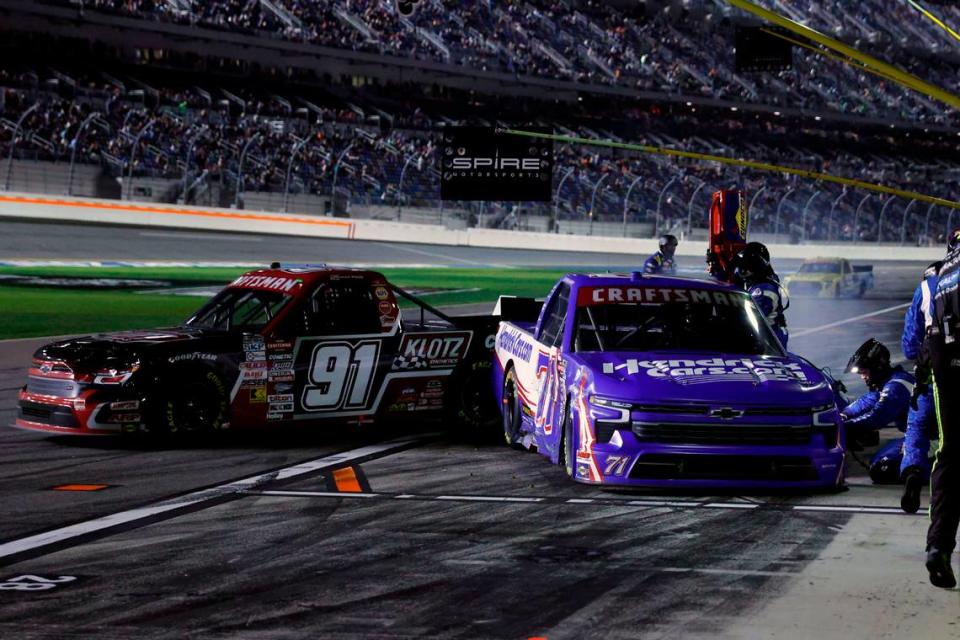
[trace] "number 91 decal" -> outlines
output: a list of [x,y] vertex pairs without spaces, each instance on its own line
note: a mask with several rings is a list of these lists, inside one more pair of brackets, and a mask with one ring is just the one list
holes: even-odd
[[327,342],[318,344],[314,347],[311,357],[306,384],[301,397],[302,405],[305,411],[316,412],[357,409],[363,409],[367,407],[380,352],[380,341],[364,341],[354,344],[343,342]]

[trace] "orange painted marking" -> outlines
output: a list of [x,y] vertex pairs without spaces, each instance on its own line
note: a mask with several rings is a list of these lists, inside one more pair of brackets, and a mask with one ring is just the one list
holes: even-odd
[[15,196],[0,196],[0,202],[41,205],[63,207],[74,207],[115,211],[150,213],[168,215],[181,215],[207,217],[224,219],[266,221],[339,227],[346,228],[348,233],[348,237],[353,237],[355,224],[349,222],[332,220],[323,220],[279,215],[244,213],[232,213],[195,209],[177,209],[163,208],[146,205],[128,205],[75,201],[69,201],[47,198],[35,198]]
[[348,467],[334,470],[334,481],[339,492],[347,492],[360,493],[363,491],[352,467]]
[[101,484],[66,484],[52,487],[52,490],[61,491],[88,492],[103,490],[109,487],[111,485]]

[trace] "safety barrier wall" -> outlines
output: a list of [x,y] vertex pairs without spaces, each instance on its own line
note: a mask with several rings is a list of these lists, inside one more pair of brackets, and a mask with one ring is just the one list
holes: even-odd
[[[222,231],[396,242],[503,249],[517,249],[645,255],[657,250],[656,240],[481,229],[450,229],[437,225],[273,213],[242,210],[136,203],[80,198],[56,197],[18,193],[2,193],[0,197],[0,219],[23,219]],[[780,259],[800,259],[819,256],[842,256],[852,260],[875,261],[933,261],[942,257],[943,248],[887,246],[871,243],[835,245],[770,245],[771,253]],[[703,241],[681,243],[677,255],[703,257],[705,249]]]

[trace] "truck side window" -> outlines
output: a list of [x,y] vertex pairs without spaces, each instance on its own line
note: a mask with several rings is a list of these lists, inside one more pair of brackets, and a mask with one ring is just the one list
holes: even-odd
[[338,335],[352,335],[380,333],[381,329],[377,309],[377,302],[367,282],[359,280],[355,281],[329,282],[323,285],[307,300],[303,313],[303,335],[331,336]]
[[567,283],[563,283],[560,287],[547,308],[539,338],[540,342],[548,346],[557,346],[562,340],[564,327],[564,323],[567,313],[570,288]]

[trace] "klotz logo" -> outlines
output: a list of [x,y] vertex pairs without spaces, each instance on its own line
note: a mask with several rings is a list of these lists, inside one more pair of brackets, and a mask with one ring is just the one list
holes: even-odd
[[403,16],[408,17],[414,13],[418,4],[419,4],[420,0],[397,0],[396,4],[398,12]]

